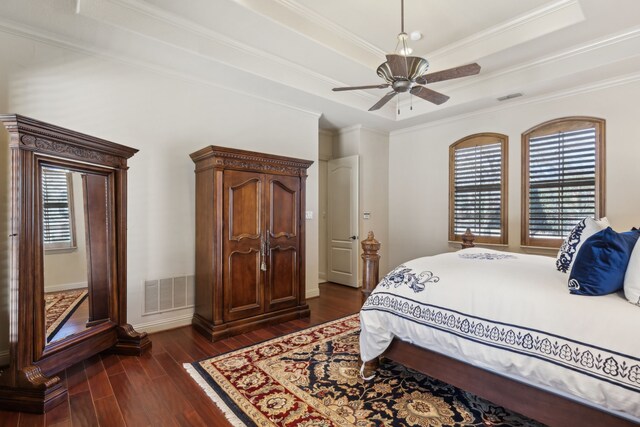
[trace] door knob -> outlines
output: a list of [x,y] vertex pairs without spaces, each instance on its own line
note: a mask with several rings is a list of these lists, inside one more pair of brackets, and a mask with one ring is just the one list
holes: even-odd
[[358,237],[355,235],[351,236],[350,237],[351,240],[356,240]]

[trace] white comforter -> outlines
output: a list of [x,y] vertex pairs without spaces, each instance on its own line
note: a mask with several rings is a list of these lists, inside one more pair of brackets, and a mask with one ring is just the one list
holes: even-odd
[[382,354],[395,337],[492,371],[556,392],[640,421],[640,307],[629,304],[621,293],[598,297],[570,295],[567,288],[568,275],[557,271],[554,258],[533,255],[505,253],[486,249],[473,248],[413,260],[398,267],[380,282],[361,310],[360,350],[362,359],[368,361]]

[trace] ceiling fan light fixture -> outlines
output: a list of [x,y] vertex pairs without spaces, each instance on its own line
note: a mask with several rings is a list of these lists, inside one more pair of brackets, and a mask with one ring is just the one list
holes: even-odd
[[412,41],[417,41],[422,39],[423,38],[423,34],[419,31],[412,31],[409,35],[409,36]]
[[368,111],[378,110],[388,103],[395,96],[403,93],[407,93],[425,100],[434,104],[439,105],[447,101],[449,97],[424,86],[425,84],[474,75],[480,73],[480,66],[476,63],[469,64],[428,74],[429,63],[425,58],[410,56],[413,51],[407,44],[408,39],[415,40],[421,40],[422,34],[418,31],[413,31],[409,36],[404,30],[404,0],[401,0],[401,31],[397,37],[397,44],[394,52],[386,55],[386,61],[377,67],[377,75],[383,79],[385,83],[372,85],[343,87],[333,88],[333,91],[341,91],[371,89],[380,89],[391,88],[392,90],[386,94],[375,104]]

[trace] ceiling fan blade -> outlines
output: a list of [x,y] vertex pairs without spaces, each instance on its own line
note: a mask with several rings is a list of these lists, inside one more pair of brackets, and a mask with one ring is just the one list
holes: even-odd
[[410,91],[410,93],[421,98],[433,103],[439,105],[445,102],[449,99],[449,96],[440,93],[430,89],[423,86],[414,86]]
[[441,71],[423,75],[416,80],[417,83],[422,84],[431,83],[474,75],[479,73],[481,68],[477,63],[473,63]]
[[408,61],[406,56],[395,54],[387,54],[386,57],[388,65],[391,72],[394,77],[407,77],[408,73],[407,65]]
[[379,109],[392,99],[396,94],[396,92],[395,91],[391,91],[385,95],[375,104],[368,110],[370,111],[374,111]]
[[344,87],[334,88],[331,90],[336,91],[345,91],[352,90],[373,89],[381,89],[389,87],[389,84],[378,84],[376,85],[355,86],[353,87]]

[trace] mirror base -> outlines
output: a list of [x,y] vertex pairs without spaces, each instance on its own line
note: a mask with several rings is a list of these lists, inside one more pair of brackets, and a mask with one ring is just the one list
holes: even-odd
[[118,354],[135,356],[139,356],[151,349],[152,344],[148,337],[147,333],[145,332],[140,333],[134,330],[130,324],[125,324],[123,325],[119,325],[116,329],[118,342],[113,347],[106,351]]
[[56,376],[48,377],[43,375],[38,367],[31,366],[23,371],[18,372],[17,376],[18,380],[16,385],[11,386],[0,384],[0,409],[13,411],[17,411],[41,414],[58,405],[66,401],[68,396],[67,390],[60,378]]

